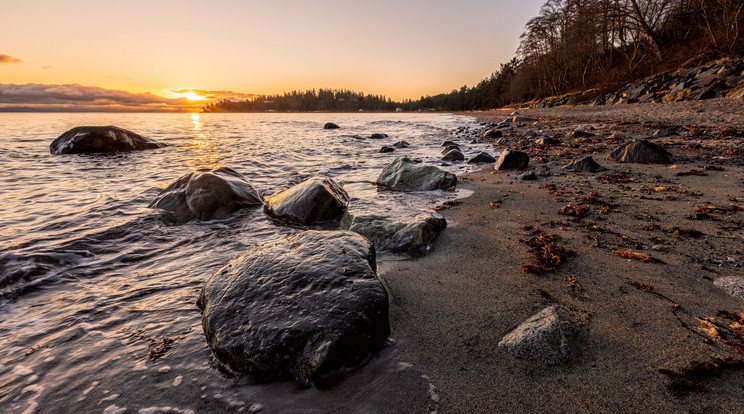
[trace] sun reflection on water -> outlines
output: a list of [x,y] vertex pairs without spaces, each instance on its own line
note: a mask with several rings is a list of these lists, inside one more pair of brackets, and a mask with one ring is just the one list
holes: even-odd
[[194,112],[191,116],[191,120],[193,124],[193,130],[195,135],[189,142],[190,149],[192,153],[191,164],[191,170],[196,171],[202,169],[214,169],[223,166],[219,158],[217,147],[213,141],[205,134],[202,131],[204,125],[201,121],[200,115]]

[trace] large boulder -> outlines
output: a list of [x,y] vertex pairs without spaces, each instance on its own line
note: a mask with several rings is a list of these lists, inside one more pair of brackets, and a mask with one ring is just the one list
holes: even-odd
[[640,139],[636,139],[611,152],[609,155],[614,161],[621,163],[633,163],[656,164],[666,164],[671,163],[671,154],[660,146],[645,140]]
[[166,146],[166,144],[160,143],[130,131],[114,126],[81,126],[72,129],[64,133],[54,140],[50,145],[50,153],[55,154],[107,153],[132,151],[161,148]]
[[495,170],[500,170],[523,169],[527,168],[529,161],[529,156],[527,153],[517,150],[505,149],[501,154],[494,167]]
[[185,222],[197,218],[201,220],[220,219],[226,218],[238,210],[253,206],[259,206],[263,204],[263,199],[257,191],[240,173],[227,167],[223,167],[213,170],[202,170],[184,175],[161,191],[148,207],[164,210],[169,218],[177,222]]
[[206,282],[197,303],[202,310],[202,324],[207,343],[216,357],[233,370],[250,374],[263,379],[294,378],[305,385],[323,376],[340,369],[356,367],[384,345],[390,332],[388,314],[388,299],[386,291],[376,275],[375,252],[373,245],[362,236],[348,231],[308,231],[258,247],[230,261]]
[[277,219],[303,224],[321,223],[340,219],[344,213],[349,200],[348,193],[335,181],[326,177],[313,177],[273,196],[268,199],[264,207],[266,214]]
[[508,334],[498,343],[498,347],[506,350],[518,358],[554,365],[566,362],[571,358],[571,350],[570,341],[578,332],[577,325],[565,308],[555,305],[547,308],[532,316]]
[[453,174],[433,166],[417,164],[406,157],[398,157],[391,163],[384,167],[376,182],[379,185],[392,189],[402,191],[428,191],[440,189],[447,189],[455,186],[457,182],[457,177]]
[[374,244],[377,251],[388,251],[394,253],[402,253],[414,256],[422,254],[429,250],[431,243],[446,226],[446,220],[440,215],[436,213],[424,213],[398,209],[392,210],[385,210],[370,203],[359,200],[352,200],[341,222],[342,228],[361,234]]

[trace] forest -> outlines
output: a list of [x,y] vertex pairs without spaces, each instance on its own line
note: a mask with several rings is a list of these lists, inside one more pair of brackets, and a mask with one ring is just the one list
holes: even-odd
[[295,91],[281,95],[263,96],[243,101],[221,101],[205,106],[204,112],[324,111],[337,112],[376,111],[393,111],[399,108],[404,111],[436,110],[443,111],[481,110],[573,92],[596,89],[598,94],[609,92],[636,79],[677,68],[695,66],[715,59],[744,55],[744,0],[548,0],[542,7],[538,15],[528,21],[515,57],[476,85],[433,96],[423,96],[419,99],[394,102],[385,97],[342,90]]

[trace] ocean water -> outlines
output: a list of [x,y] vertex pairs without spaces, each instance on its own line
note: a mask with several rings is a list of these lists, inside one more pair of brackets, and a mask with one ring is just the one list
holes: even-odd
[[[457,128],[477,128],[473,118],[433,114],[0,114],[0,258],[0,412],[22,413],[43,412],[161,413],[166,412],[393,412],[407,404],[423,413],[431,410],[434,392],[423,373],[396,358],[394,342],[364,367],[329,384],[302,389],[289,382],[262,384],[224,374],[206,346],[195,301],[204,282],[229,259],[260,244],[304,230],[300,227],[277,224],[259,209],[242,210],[225,220],[169,225],[147,206],[163,187],[182,175],[201,168],[233,167],[267,197],[315,175],[327,175],[342,184],[353,197],[372,201],[390,209],[424,210],[444,199],[464,196],[461,192],[398,193],[378,190],[373,183],[381,168],[400,154],[442,167],[440,143]],[[117,125],[170,145],[162,149],[113,155],[50,155],[48,145],[62,132],[79,125]],[[412,147],[381,155],[377,149],[400,140],[407,140]],[[469,170],[466,164],[442,166],[458,174]],[[481,143],[466,148],[466,157],[486,148]],[[342,129],[322,130],[324,122],[336,122]],[[368,139],[373,132],[389,134],[385,140]],[[408,383],[407,391],[391,384]],[[394,259],[382,252],[381,260]]]

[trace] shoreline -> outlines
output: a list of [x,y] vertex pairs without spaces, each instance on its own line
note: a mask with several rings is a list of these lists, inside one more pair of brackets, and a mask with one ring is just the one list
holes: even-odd
[[[418,259],[379,263],[379,275],[389,288],[392,334],[401,357],[428,376],[441,397],[440,412],[742,412],[744,373],[730,370],[701,382],[708,392],[676,396],[660,369],[679,371],[694,361],[708,361],[713,357],[741,359],[742,355],[722,341],[728,321],[719,311],[741,313],[744,303],[713,284],[716,279],[741,276],[744,212],[726,211],[727,206],[744,204],[742,191],[741,138],[702,134],[654,138],[677,157],[672,165],[622,164],[606,159],[607,153],[621,144],[607,137],[649,135],[661,124],[685,116],[685,111],[659,113],[661,107],[626,105],[616,119],[593,118],[592,113],[565,107],[546,110],[519,110],[520,114],[540,118],[538,127],[558,136],[567,145],[535,150],[528,169],[541,171],[537,182],[516,180],[517,171],[492,172],[489,166],[460,178],[460,186],[474,192],[457,207],[441,211],[448,221],[448,228],[439,236],[431,253]],[[570,363],[552,366],[518,359],[496,346],[503,336],[532,315],[553,303],[569,308],[581,326]],[[530,261],[528,247],[519,240],[529,239],[532,228],[561,236],[560,244],[578,253],[556,271],[539,275],[523,272],[520,265]],[[561,167],[584,149],[592,150],[594,159],[609,170],[592,174],[564,172]],[[610,206],[605,212],[600,205],[589,205],[590,215],[580,219],[557,214],[560,209],[591,193]],[[578,143],[566,134],[578,125],[594,124],[596,143]],[[649,255],[665,263],[645,263],[613,255],[613,247]],[[715,102],[694,102],[691,106],[706,105],[704,114],[719,113],[722,120],[738,110]],[[512,110],[462,114],[485,120],[503,120]],[[689,220],[702,205],[721,207],[709,219]],[[507,147],[520,142],[527,126],[515,129],[498,147]],[[631,182],[603,181],[602,176],[627,172]],[[628,117],[651,119],[654,124],[629,123]],[[734,125],[707,124],[713,132]],[[676,174],[698,169],[707,176]],[[723,155],[721,148],[732,148],[733,155]],[[566,191],[552,194],[546,185]]]

